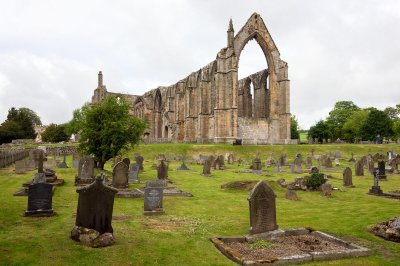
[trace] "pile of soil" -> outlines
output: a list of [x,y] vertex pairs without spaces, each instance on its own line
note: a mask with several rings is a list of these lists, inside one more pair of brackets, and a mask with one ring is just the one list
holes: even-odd
[[242,243],[236,242],[224,243],[229,247],[241,254],[245,260],[266,260],[270,259],[273,260],[278,257],[280,257],[307,254],[310,252],[316,252],[339,251],[346,250],[346,247],[334,243],[312,235],[302,235],[298,236],[284,236],[269,240],[270,244],[265,248],[254,248],[255,245],[246,242]]

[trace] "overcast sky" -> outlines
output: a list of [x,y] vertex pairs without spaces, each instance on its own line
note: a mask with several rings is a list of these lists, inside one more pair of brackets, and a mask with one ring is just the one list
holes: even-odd
[[[400,1],[380,0],[375,1],[327,0],[300,1],[266,0],[220,1],[212,0],[136,1],[130,0],[62,1],[38,0],[32,1],[0,0],[0,123],[6,119],[7,111],[12,107],[27,107],[35,111],[41,118],[44,124],[66,122],[72,118],[72,111],[90,100],[97,85],[97,72],[102,69],[107,90],[139,95],[160,85],[171,85],[214,60],[220,49],[226,46],[226,31],[231,17],[236,34],[254,11],[261,15],[281,54],[281,58],[289,63],[289,77],[291,81],[291,113],[296,115],[302,128],[306,129],[320,119],[326,117],[337,101],[350,100],[361,107],[373,106],[381,109],[400,103]],[[250,41],[241,55],[239,67],[239,79],[267,67],[266,61],[256,41]]]

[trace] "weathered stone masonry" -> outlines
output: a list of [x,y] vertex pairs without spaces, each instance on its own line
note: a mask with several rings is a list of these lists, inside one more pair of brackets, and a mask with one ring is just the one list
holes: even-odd
[[[280,59],[280,54],[262,19],[258,14],[254,13],[238,33],[234,37],[234,28],[230,20],[227,34],[227,46],[218,53],[216,59],[198,71],[192,73],[187,77],[168,87],[161,87],[151,90],[140,96],[108,92],[103,83],[103,77],[100,71],[98,77],[98,86],[95,90],[92,99],[92,104],[101,101],[105,96],[110,94],[127,99],[132,105],[132,114],[148,121],[149,126],[143,138],[154,141],[199,142],[231,142],[237,139],[242,139],[244,143],[262,144],[267,143],[290,143],[290,82],[288,78],[288,64]],[[254,38],[260,46],[265,56],[268,68],[238,81],[238,64],[241,52],[247,43]],[[254,89],[254,95],[251,94],[251,83]]]

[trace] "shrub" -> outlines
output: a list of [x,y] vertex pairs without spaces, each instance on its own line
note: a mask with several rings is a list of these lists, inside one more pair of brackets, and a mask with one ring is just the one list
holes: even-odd
[[305,179],[305,184],[309,189],[314,190],[318,188],[327,181],[325,180],[324,175],[325,174],[319,173],[314,173],[310,175],[312,176],[306,176]]

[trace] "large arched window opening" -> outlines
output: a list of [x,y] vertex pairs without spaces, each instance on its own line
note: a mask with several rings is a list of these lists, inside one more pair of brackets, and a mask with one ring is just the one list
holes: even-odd
[[238,64],[238,95],[238,107],[239,111],[238,113],[239,117],[266,118],[268,114],[269,77],[265,73],[269,67],[264,54],[259,44],[254,40],[250,40],[241,52]]

